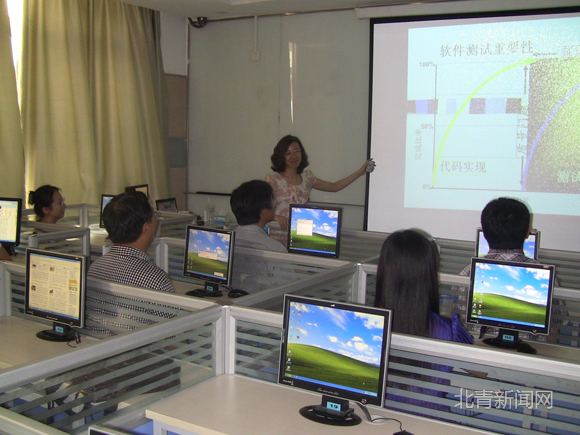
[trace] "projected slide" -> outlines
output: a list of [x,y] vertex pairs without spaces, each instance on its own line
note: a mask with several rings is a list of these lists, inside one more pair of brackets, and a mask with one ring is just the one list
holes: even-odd
[[533,215],[533,226],[542,230],[542,248],[577,251],[580,240],[580,122],[580,7],[537,11],[511,11],[506,13],[384,18],[373,22],[370,133],[370,154],[378,164],[369,180],[366,228],[371,231],[391,232],[403,228],[419,228],[436,237],[473,241],[474,230],[480,226],[480,212],[490,200],[500,197],[516,198],[526,203]]
[[[433,207],[436,200],[438,208],[461,209],[465,206],[465,196],[457,195],[456,190],[493,192],[495,196],[536,193],[580,194],[580,122],[580,18],[562,18],[561,19],[487,23],[408,29],[407,111],[405,179],[405,207]],[[578,206],[559,205],[558,214],[577,214]]]
[[285,369],[286,376],[315,381],[325,385],[356,391],[376,393],[380,376],[380,360],[382,349],[383,317],[379,316],[304,304],[292,303],[289,318],[288,342]]

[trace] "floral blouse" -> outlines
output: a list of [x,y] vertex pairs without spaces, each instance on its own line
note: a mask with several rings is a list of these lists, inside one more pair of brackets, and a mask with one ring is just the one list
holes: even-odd
[[289,218],[289,204],[305,204],[309,199],[310,192],[317,179],[310,170],[306,170],[301,174],[303,182],[299,185],[294,185],[287,182],[280,173],[275,172],[266,176],[265,181],[269,183],[273,188],[275,197],[274,206],[275,214]]

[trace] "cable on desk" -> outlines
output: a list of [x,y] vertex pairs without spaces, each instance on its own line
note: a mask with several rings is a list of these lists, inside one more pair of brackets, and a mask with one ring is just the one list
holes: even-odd
[[388,421],[390,420],[399,423],[400,431],[403,431],[402,425],[401,421],[398,420],[394,418],[384,417],[378,417],[372,418],[366,406],[359,402],[355,402],[361,409],[369,422],[375,422],[384,420]]

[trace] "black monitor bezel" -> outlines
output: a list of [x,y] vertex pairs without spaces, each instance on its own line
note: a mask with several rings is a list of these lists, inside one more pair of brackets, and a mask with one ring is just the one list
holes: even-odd
[[149,193],[149,188],[148,184],[139,184],[141,185],[137,185],[127,186],[125,188],[125,192],[136,191],[141,188],[146,188],[147,192],[146,195],[148,199],[150,198]]
[[[341,241],[342,221],[342,215],[343,211],[341,207],[306,204],[289,204],[289,214],[287,234],[287,241],[288,239],[287,249],[289,253],[326,258],[339,258]],[[296,249],[291,246],[291,242],[292,220],[294,208],[310,209],[313,210],[334,211],[338,212],[336,246],[336,251],[332,252],[310,251],[306,250]]]
[[[49,320],[61,324],[77,328],[83,328],[85,324],[86,290],[87,274],[88,267],[87,264],[87,258],[82,255],[67,254],[59,252],[28,248],[26,251],[26,275],[24,300],[25,306],[25,313],[34,317]],[[71,317],[47,312],[30,308],[29,293],[30,295],[30,255],[42,255],[47,257],[60,258],[77,261],[81,263],[81,273],[79,289],[79,297],[80,301],[79,314],[79,318],[71,318]]]
[[[551,315],[553,292],[555,277],[555,266],[531,262],[525,263],[501,260],[485,258],[473,257],[471,260],[471,266],[470,283],[467,298],[467,305],[466,320],[468,323],[492,327],[496,327],[505,330],[517,331],[545,335],[549,335]],[[483,263],[507,266],[513,266],[543,270],[551,270],[547,302],[545,321],[545,326],[541,327],[517,324],[509,321],[492,320],[480,318],[473,318],[471,308],[473,305],[474,289],[476,273],[475,272],[476,263]]]
[[[235,235],[234,231],[195,225],[186,225],[186,242],[184,251],[183,272],[183,276],[217,284],[221,286],[227,286],[231,285],[232,279],[233,265],[234,245]],[[225,235],[225,234],[230,235],[228,259],[228,267],[227,276],[224,278],[188,271],[187,266],[187,260],[189,249],[189,245],[191,234],[191,230],[204,231]]]
[[13,202],[17,203],[17,213],[16,228],[15,239],[14,241],[10,240],[0,240],[4,244],[12,246],[18,246],[20,243],[21,231],[22,209],[22,199],[18,198],[0,197],[0,201]]
[[[484,237],[482,228],[476,228],[475,247],[475,257],[483,258],[486,255],[480,255],[480,235]],[[533,259],[537,260],[540,242],[540,232],[536,229],[532,229],[528,237],[534,234],[535,238],[534,249],[534,254]]]
[[168,202],[173,203],[171,204],[175,205],[175,213],[179,212],[178,211],[177,202],[175,197],[170,197],[172,198],[158,199],[155,202],[157,211],[166,211],[164,210],[160,210],[160,204]]
[[[392,315],[392,310],[349,303],[325,300],[289,294],[285,294],[283,306],[283,322],[281,334],[281,341],[278,371],[278,384],[285,385],[327,395],[360,402],[367,405],[383,407],[385,400],[387,373],[391,335]],[[295,302],[330,308],[336,308],[356,312],[379,315],[385,317],[380,368],[380,375],[376,397],[343,389],[325,386],[321,388],[321,384],[304,380],[294,379],[285,375],[285,366],[287,354],[288,337],[290,320],[290,304]]]
[[104,209],[105,207],[103,204],[104,199],[106,198],[110,198],[109,203],[115,195],[101,194],[100,209],[99,227],[101,228],[105,228],[103,216]]

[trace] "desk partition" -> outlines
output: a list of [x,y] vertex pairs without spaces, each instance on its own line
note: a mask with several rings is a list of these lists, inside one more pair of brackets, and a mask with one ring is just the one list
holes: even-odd
[[[390,356],[386,407],[501,433],[530,435],[544,432],[575,434],[580,433],[580,351],[576,349],[561,350],[557,346],[541,345],[540,352],[551,356],[530,356],[476,345],[472,346],[437,340],[393,334]],[[282,315],[278,313],[265,314],[256,310],[233,306],[225,309],[230,317],[226,350],[226,372],[276,382],[277,376]],[[553,359],[560,352],[567,360]]]
[[[91,344],[66,356],[51,358],[0,372],[0,406],[72,434],[83,433],[88,420],[127,430],[142,422],[143,408],[167,396],[224,372],[272,381],[277,378],[282,316],[279,312],[235,305],[220,307],[190,298],[116,286],[96,282],[90,285],[114,292],[126,291],[125,296],[135,298],[135,292],[154,303],[162,303],[184,312],[178,317]],[[501,433],[528,435],[542,433],[578,434],[580,425],[577,415],[580,408],[580,350],[538,343],[539,356],[526,355],[476,345],[472,346],[430,339],[393,334],[388,378],[387,407]],[[349,264],[296,283],[295,292],[332,286],[331,274],[355,277],[357,266]],[[197,310],[192,304],[205,304],[206,308]],[[149,378],[147,387],[140,383]]]
[[[109,297],[123,304],[138,305],[150,322],[135,325],[134,321],[124,315],[114,320],[129,326],[116,328],[111,323],[107,324],[118,335],[108,336],[85,329],[80,331],[83,342],[74,352],[43,358],[42,354],[37,354],[36,359],[0,371],[0,408],[4,408],[0,416],[0,429],[20,427],[20,433],[33,433],[38,422],[51,428],[71,434],[84,434],[94,421],[105,423],[111,419],[137,421],[145,406],[223,372],[223,339],[217,336],[223,330],[221,309],[216,305],[207,301],[116,284],[89,278],[88,289],[87,313],[96,311],[101,315],[105,309],[117,309],[102,303]],[[23,265],[9,265],[10,271],[3,262],[0,267],[1,276],[11,281],[13,276],[23,272]],[[32,334],[20,338],[21,346],[35,348],[36,336]],[[13,310],[9,313],[26,320],[30,317]],[[30,425],[22,429],[22,416],[28,417]],[[170,313],[172,318],[167,318],[161,313]],[[88,334],[98,339],[88,339]]]

